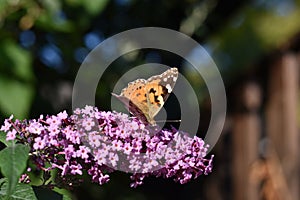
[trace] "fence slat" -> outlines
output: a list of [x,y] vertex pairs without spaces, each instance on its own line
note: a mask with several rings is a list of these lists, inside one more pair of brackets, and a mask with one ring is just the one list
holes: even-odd
[[292,199],[299,199],[299,133],[297,123],[297,107],[298,95],[299,73],[297,57],[293,54],[287,53],[283,55],[271,66],[269,75],[270,75],[268,87],[268,102],[266,108],[266,130],[275,152],[279,158],[283,174],[288,184],[289,192]]
[[259,86],[255,83],[251,82],[247,82],[241,89],[241,97],[237,103],[240,108],[238,112],[233,116],[233,151],[234,155],[233,160],[233,173],[234,199],[238,200],[242,199],[247,200],[258,199],[258,187],[257,182],[251,181],[250,175],[251,169],[252,164],[258,159],[258,143],[261,131],[260,117],[258,112],[261,102],[261,94]]

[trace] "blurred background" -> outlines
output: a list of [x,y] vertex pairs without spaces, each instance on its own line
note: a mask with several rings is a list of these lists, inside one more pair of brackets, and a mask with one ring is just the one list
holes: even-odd
[[[73,84],[78,70],[86,55],[102,41],[118,33],[129,29],[148,26],[154,26],[172,29],[187,34],[201,44],[216,62],[224,81],[227,94],[228,106],[226,121],[223,132],[218,142],[210,154],[215,154],[214,169],[210,175],[201,177],[184,185],[166,179],[148,178],[143,185],[135,189],[129,187],[129,175],[119,171],[112,175],[109,183],[103,186],[92,184],[87,178],[82,186],[73,189],[74,199],[182,199],[247,199],[276,199],[295,200],[300,198],[299,149],[299,119],[300,5],[300,0],[241,0],[177,0],[173,1],[127,0],[9,0],[0,0],[0,121],[12,114],[19,119],[36,118],[41,114],[54,114],[66,109],[71,114]],[[183,59],[171,53],[154,49],[146,49],[125,55],[116,60],[102,78],[96,96],[97,106],[102,110],[110,110],[110,93],[121,75],[132,67],[149,62],[161,63],[170,66],[178,66],[179,70],[190,82],[196,90],[201,108],[201,117],[198,136],[204,137],[210,118],[210,100],[204,82],[193,70],[184,67]]]

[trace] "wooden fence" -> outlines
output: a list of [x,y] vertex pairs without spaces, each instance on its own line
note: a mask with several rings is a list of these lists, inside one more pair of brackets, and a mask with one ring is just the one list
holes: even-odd
[[299,183],[300,177],[299,171],[300,149],[298,118],[297,119],[299,99],[299,76],[300,58],[299,54],[287,51],[277,56],[275,60],[267,66],[264,66],[267,71],[263,85],[261,81],[245,81],[239,88],[240,97],[237,102],[241,109],[237,109],[231,116],[232,120],[231,132],[233,153],[232,160],[232,197],[236,200],[255,200],[259,199],[272,200],[296,200],[300,199],[300,187]]

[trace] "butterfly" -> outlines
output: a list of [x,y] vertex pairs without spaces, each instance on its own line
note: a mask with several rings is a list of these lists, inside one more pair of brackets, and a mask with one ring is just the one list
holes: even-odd
[[120,95],[112,93],[112,95],[119,99],[120,101],[124,103],[126,108],[132,115],[136,117],[145,124],[156,125],[154,118],[158,113],[161,109],[172,91],[174,87],[178,77],[178,68],[170,68],[161,74],[153,76],[147,79],[138,79],[132,82],[128,83],[128,86],[122,90]]

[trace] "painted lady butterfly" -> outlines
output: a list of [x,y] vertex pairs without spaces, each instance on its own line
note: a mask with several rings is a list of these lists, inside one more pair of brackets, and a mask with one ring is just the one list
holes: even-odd
[[178,76],[178,68],[171,68],[159,75],[153,76],[146,80],[144,79],[138,79],[134,81],[129,83],[127,87],[122,90],[120,96],[113,93],[111,94],[116,97],[125,104],[125,106],[130,113],[140,119],[143,123],[148,124],[155,125],[156,123],[154,119],[163,106],[169,95],[172,91],[177,80]]

